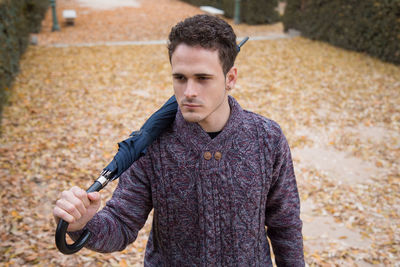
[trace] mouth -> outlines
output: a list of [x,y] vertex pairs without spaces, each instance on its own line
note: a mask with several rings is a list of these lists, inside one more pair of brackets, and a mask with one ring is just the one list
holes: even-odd
[[182,107],[190,109],[197,108],[201,107],[201,103],[193,101],[182,101],[181,104],[182,102]]
[[184,107],[189,108],[196,108],[200,107],[200,105],[192,104],[183,104]]

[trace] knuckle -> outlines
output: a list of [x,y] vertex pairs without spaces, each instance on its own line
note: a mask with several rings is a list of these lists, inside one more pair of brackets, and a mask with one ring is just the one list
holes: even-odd
[[61,217],[59,216],[60,214],[60,208],[59,207],[55,207],[53,210],[53,215],[57,217]]
[[79,207],[79,205],[75,203],[71,205],[74,205],[71,207],[75,210],[77,210]]
[[68,215],[66,215],[64,220],[71,224],[75,222],[75,217],[70,215],[69,213]]
[[82,189],[78,187],[76,187],[76,186],[72,188],[72,191],[75,196],[79,198],[84,198],[86,196],[86,192]]
[[80,199],[84,199],[86,196],[86,192],[85,191],[81,189],[82,190],[80,190],[75,193],[77,197],[82,198]]
[[84,209],[84,203],[83,205],[82,201],[77,201],[73,204],[75,209],[81,211],[85,210]]
[[59,198],[56,202],[56,206],[59,207],[62,205],[62,200],[60,199]]
[[76,210],[74,205],[72,205],[65,208],[65,210],[70,214],[74,213]]
[[61,194],[61,198],[66,198],[69,194],[69,192],[67,191],[63,191]]

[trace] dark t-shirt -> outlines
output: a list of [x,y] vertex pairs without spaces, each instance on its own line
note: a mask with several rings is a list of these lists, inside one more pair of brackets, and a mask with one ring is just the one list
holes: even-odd
[[216,132],[207,132],[207,134],[211,137],[209,138],[213,139],[218,136],[219,132],[220,133],[222,132],[220,131]]

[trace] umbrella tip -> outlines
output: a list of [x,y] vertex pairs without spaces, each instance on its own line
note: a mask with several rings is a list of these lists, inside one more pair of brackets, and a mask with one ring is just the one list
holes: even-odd
[[247,36],[244,38],[243,39],[239,44],[240,45],[237,45],[238,52],[240,52],[241,47],[249,40],[249,37]]

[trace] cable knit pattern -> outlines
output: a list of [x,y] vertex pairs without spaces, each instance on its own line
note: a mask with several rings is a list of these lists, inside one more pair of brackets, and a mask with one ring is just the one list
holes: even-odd
[[[145,254],[145,266],[272,266],[267,234],[270,238],[278,266],[304,266],[302,234],[302,223],[299,217],[300,206],[298,192],[289,147],[280,127],[274,122],[256,114],[243,110],[233,97],[229,97],[231,114],[226,126],[216,138],[212,139],[195,123],[187,123],[179,110],[174,124],[149,147],[146,154],[131,166],[120,178],[118,186],[105,208],[96,214],[86,226],[93,234],[86,247],[102,252],[109,252],[123,249],[136,239],[138,232],[143,226],[151,209],[154,208],[153,224]],[[80,232],[70,234],[74,239]]]

